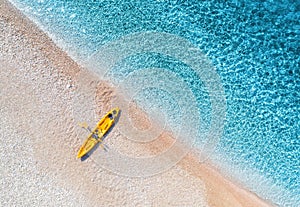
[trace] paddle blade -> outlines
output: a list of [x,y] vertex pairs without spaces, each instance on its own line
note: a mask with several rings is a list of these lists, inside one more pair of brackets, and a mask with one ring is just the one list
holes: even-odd
[[101,143],[100,142],[100,147],[105,151],[107,152],[107,146],[105,144]]
[[81,122],[83,123],[78,123],[78,124],[80,127],[85,129],[89,131],[90,133],[91,131],[91,130],[87,123],[85,122]]

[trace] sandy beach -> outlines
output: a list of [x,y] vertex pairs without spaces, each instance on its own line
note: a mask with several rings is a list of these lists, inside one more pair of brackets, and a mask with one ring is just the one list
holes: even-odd
[[[110,101],[118,95],[111,84],[94,78],[92,74],[69,57],[67,53],[63,51],[43,32],[32,22],[5,0],[0,0],[0,97],[0,141],[1,145],[0,178],[1,188],[0,203],[6,206],[149,206],[180,206],[245,207],[274,206],[260,198],[227,178],[209,163],[200,163],[191,152],[170,169],[151,177],[135,178],[118,175],[103,168],[92,159],[81,161],[76,158],[77,151],[85,138],[86,132],[78,127],[77,122],[74,118],[74,100],[76,100],[78,88],[83,83],[78,83],[78,74],[85,74],[87,78],[86,91],[93,87],[97,89],[93,97],[99,105],[94,112],[96,116],[101,117],[110,106]],[[172,135],[166,132],[162,134],[159,140],[150,146],[140,146],[128,144],[122,141],[122,135],[114,130],[109,136],[108,145],[130,153],[140,153],[157,154],[172,143]],[[133,106],[132,110],[137,114],[136,121],[142,123],[141,127],[147,128],[149,120],[145,116],[141,110]]]

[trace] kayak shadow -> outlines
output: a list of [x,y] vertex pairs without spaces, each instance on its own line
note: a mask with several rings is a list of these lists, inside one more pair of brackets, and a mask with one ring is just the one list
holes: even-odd
[[89,158],[90,155],[88,153],[86,154],[80,158],[82,160],[80,161],[84,161]]
[[99,142],[94,146],[96,147],[93,147],[91,151],[88,152],[88,153],[81,157],[81,161],[84,161],[88,159],[94,152],[95,151],[99,148],[100,143]]
[[[103,149],[106,153],[107,151],[108,153],[109,147],[103,143],[106,138],[110,133],[118,122],[121,114],[121,110],[120,109],[118,116],[118,118],[117,116],[114,123],[104,136],[102,137],[102,141]],[[98,142],[95,147],[92,148],[92,150],[80,158],[82,162],[83,161],[84,161],[88,159],[99,147],[101,143],[102,142]]]

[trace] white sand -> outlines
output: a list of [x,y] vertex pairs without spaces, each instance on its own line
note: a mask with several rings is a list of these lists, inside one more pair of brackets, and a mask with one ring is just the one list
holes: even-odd
[[149,178],[130,178],[119,176],[101,168],[91,159],[82,162],[76,158],[76,152],[82,142],[83,137],[78,137],[77,126],[72,117],[72,103],[76,86],[74,82],[74,77],[79,68],[69,57],[58,49],[51,41],[23,16],[10,8],[5,1],[1,1],[0,35],[1,49],[1,80],[0,84],[1,92],[1,126],[0,130],[1,138],[1,202],[11,206],[28,206],[32,205],[55,206],[129,206],[190,205],[205,206],[204,186],[202,181],[189,175],[179,167],[175,167],[169,171]]

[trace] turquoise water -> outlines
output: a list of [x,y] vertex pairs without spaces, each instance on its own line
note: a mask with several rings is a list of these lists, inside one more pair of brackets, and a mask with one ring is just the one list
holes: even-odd
[[[213,62],[224,86],[227,104],[226,121],[224,133],[213,158],[222,167],[236,177],[244,184],[264,198],[269,199],[281,206],[298,206],[300,202],[300,63],[300,1],[257,1],[253,0],[243,1],[229,1],[225,2],[215,0],[199,1],[137,1],[133,2],[111,1],[43,1],[15,0],[18,7],[35,21],[57,41],[59,45],[74,57],[83,62],[95,52],[101,45],[132,33],[149,31],[166,32],[180,36],[188,40],[203,51]],[[208,94],[202,84],[188,67],[171,58],[156,54],[140,54],[125,60],[116,67],[115,73],[124,75],[138,68],[155,67],[166,68],[179,74],[188,84],[196,96],[203,123],[209,123],[210,106]],[[279,196],[278,191],[284,194]]]

